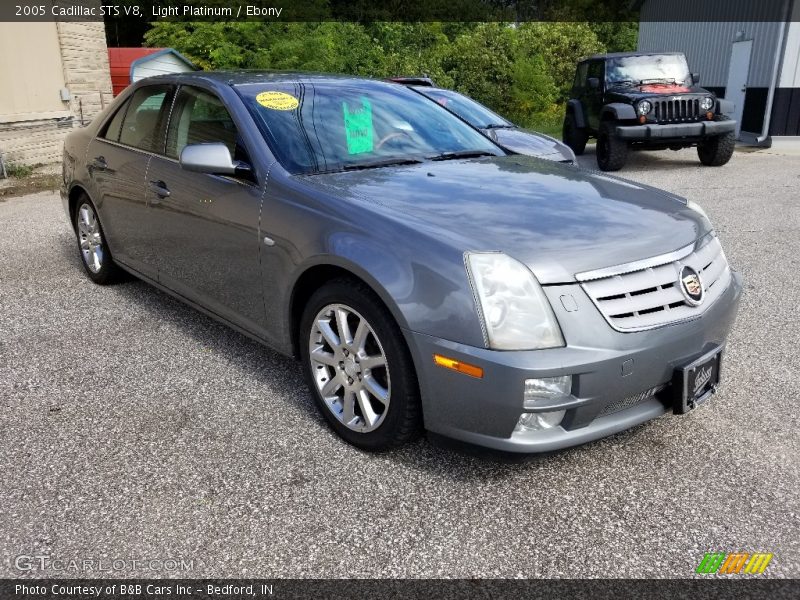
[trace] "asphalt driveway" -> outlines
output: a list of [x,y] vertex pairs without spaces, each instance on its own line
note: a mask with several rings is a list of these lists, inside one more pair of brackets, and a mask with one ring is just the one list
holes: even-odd
[[[422,441],[385,455],[366,455],[340,441],[317,416],[297,365],[140,282],[98,288],[85,277],[57,195],[41,194],[0,201],[0,490],[0,576],[46,575],[92,576],[91,572],[19,570],[18,556],[42,555],[65,561],[87,559],[124,560],[181,559],[194,562],[184,570],[123,568],[111,573],[122,576],[263,577],[602,577],[690,577],[706,551],[773,551],[767,575],[800,578],[800,454],[798,445],[800,389],[800,154],[737,153],[729,166],[701,168],[693,151],[635,154],[621,175],[674,191],[702,204],[715,223],[731,264],[744,275],[746,292],[726,356],[723,391],[702,408],[684,417],[667,416],[600,442],[520,463],[506,463]],[[594,167],[591,148],[580,162]]]

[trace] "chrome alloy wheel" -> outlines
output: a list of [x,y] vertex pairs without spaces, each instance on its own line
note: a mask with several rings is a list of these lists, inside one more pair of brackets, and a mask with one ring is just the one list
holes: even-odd
[[330,304],[318,311],[311,328],[309,346],[310,367],[318,390],[326,406],[340,422],[353,431],[366,433],[377,429],[383,422],[389,407],[391,391],[387,361],[382,345],[375,332],[364,317],[353,309],[343,304]]
[[104,248],[102,236],[98,219],[92,206],[88,203],[84,203],[79,207],[77,222],[79,243],[84,262],[92,273],[98,273],[102,267],[104,256]]

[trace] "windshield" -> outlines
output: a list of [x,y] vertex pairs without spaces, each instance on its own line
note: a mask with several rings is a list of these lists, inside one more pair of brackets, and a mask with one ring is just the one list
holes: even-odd
[[629,82],[634,84],[663,82],[668,83],[683,83],[690,80],[690,74],[684,55],[650,55],[648,56],[634,56],[611,59],[607,59],[606,74],[606,81],[611,84]]
[[291,82],[241,85],[236,88],[253,115],[277,158],[286,169],[295,174],[308,174],[362,168],[373,168],[432,159],[443,160],[465,156],[502,155],[503,151],[478,132],[449,113],[404,86],[371,81],[309,83]]
[[514,127],[510,122],[477,102],[454,91],[419,86],[414,89],[448,109],[462,118],[475,127],[482,129],[497,127]]

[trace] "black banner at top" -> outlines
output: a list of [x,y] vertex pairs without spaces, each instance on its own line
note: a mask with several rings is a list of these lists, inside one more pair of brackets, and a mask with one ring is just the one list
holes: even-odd
[[751,22],[800,20],[800,6],[791,0],[4,0],[0,5],[0,22],[50,21],[99,21],[110,18],[150,22],[162,20],[175,21],[244,21],[293,22],[343,21],[369,22],[378,21],[413,22],[425,21],[474,22],[576,21],[580,22],[661,21]]

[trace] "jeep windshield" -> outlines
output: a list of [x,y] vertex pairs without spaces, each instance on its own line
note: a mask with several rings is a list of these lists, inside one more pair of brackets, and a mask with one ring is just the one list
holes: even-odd
[[503,151],[480,133],[446,110],[404,86],[379,82],[359,81],[326,82],[313,81],[252,84],[235,86],[251,112],[274,154],[287,170],[295,174],[315,174],[361,169],[369,169],[416,163],[428,160],[447,160],[471,157],[504,155]]
[[645,83],[684,83],[690,80],[690,74],[684,55],[666,54],[664,55],[629,56],[608,59],[606,65],[606,83],[611,84],[620,84],[639,85]]

